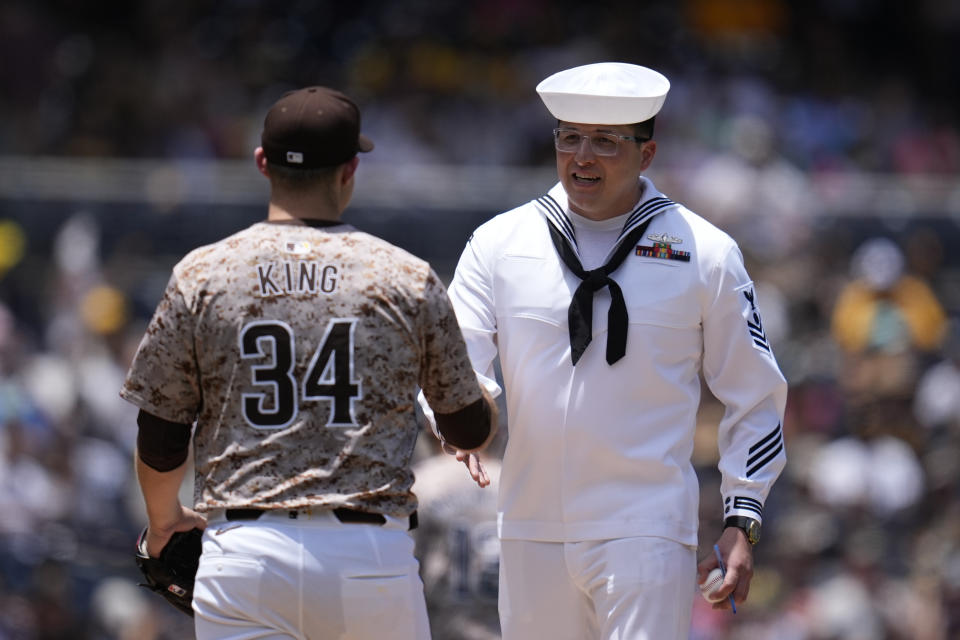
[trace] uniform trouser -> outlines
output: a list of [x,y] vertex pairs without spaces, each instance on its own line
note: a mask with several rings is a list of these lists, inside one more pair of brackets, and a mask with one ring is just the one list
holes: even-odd
[[501,545],[499,609],[503,640],[531,640],[537,638],[556,640],[686,640],[689,636],[693,599],[696,592],[696,548],[658,537],[632,537],[618,539],[564,543],[503,539]]
[[430,640],[430,634],[423,590],[407,520],[388,517],[385,525],[340,522],[328,510],[312,515],[301,511],[297,520],[290,520],[286,512],[268,513],[255,520],[228,521],[215,511],[208,519],[194,592],[195,627],[197,640],[387,640]]

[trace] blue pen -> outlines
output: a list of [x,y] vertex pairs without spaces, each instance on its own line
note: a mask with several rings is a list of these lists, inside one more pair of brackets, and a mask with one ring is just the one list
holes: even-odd
[[[722,576],[725,578],[726,572],[724,563],[719,549],[717,544],[714,544],[713,548],[721,571]],[[731,592],[729,596],[733,614],[737,614],[733,593]]]

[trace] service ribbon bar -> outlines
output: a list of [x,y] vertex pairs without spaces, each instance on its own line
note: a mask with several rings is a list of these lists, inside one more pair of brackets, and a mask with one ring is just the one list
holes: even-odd
[[637,256],[690,262],[690,252],[673,249],[671,245],[663,242],[656,242],[651,246],[638,245],[635,252]]

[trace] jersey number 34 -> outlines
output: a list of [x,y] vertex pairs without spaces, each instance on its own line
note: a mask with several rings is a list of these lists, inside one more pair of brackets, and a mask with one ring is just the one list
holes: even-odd
[[362,397],[361,379],[354,379],[354,334],[357,318],[331,319],[301,381],[295,379],[296,348],[294,331],[287,323],[277,320],[257,320],[244,325],[239,334],[239,344],[242,359],[251,361],[249,369],[252,385],[263,390],[253,393],[243,393],[241,399],[243,416],[251,426],[261,429],[277,429],[286,427],[294,422],[304,402],[330,402],[327,427],[346,427],[357,426],[353,410],[354,401]]

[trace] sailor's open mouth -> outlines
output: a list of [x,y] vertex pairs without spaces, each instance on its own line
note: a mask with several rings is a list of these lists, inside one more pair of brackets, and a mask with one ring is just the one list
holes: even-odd
[[573,176],[575,181],[586,183],[597,183],[600,179],[599,177],[591,176],[585,176],[580,174],[574,173]]

